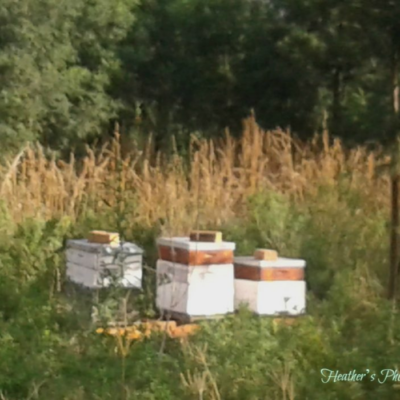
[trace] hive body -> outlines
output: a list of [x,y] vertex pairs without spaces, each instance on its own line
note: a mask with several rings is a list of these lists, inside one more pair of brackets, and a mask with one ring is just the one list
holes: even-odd
[[157,264],[157,307],[164,312],[171,312],[193,316],[201,316],[208,317],[234,312],[234,278],[233,255],[235,244],[228,242],[193,242],[186,238],[179,238],[165,239],[158,239],[159,257]]
[[91,243],[84,239],[80,240],[69,240],[67,244],[66,258],[67,262],[67,276],[70,281],[91,289],[109,287],[113,282],[119,286],[130,288],[136,288],[140,289],[142,286],[142,258],[143,250],[134,244],[130,243],[124,243],[119,246],[110,246],[109,244]]
[[306,285],[304,278],[305,261],[285,258],[279,258],[275,261],[271,261],[257,260],[253,257],[236,257],[234,262],[235,268],[235,309],[237,309],[243,304],[247,305],[251,311],[261,315],[301,315],[305,313],[306,307]]

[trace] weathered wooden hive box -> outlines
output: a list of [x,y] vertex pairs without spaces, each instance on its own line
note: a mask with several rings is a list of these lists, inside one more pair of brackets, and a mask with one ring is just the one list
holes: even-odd
[[304,279],[306,262],[300,259],[294,259],[278,257],[264,257],[264,259],[257,259],[257,251],[254,257],[237,257],[234,259],[235,281],[235,309],[238,309],[241,304],[246,304],[250,310],[260,315],[301,315],[305,313],[306,305],[306,284]]
[[67,243],[66,257],[67,265],[67,276],[70,281],[88,288],[92,289],[109,287],[113,283],[126,288],[135,288],[140,289],[142,286],[142,275],[143,269],[142,264],[143,250],[135,244],[126,242],[115,246],[108,243],[94,243],[90,242],[86,239],[70,240]]
[[193,241],[188,237],[175,237],[173,238],[160,238],[157,242],[159,253],[159,259],[157,263],[157,295],[156,302],[159,310],[180,314],[192,317],[209,317],[234,312],[234,271],[233,262],[235,243],[219,241],[210,242],[202,241]]

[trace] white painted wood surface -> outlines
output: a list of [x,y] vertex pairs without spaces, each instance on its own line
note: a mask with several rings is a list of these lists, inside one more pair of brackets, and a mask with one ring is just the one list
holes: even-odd
[[230,313],[234,311],[234,271],[233,264],[201,266],[190,266],[158,260],[157,265],[157,292],[156,303],[158,309],[187,314],[191,316],[209,316]]
[[[122,243],[121,246],[113,247],[103,244],[91,243],[86,240],[70,240],[67,244],[66,256],[67,266],[66,274],[71,281],[82,285],[89,288],[93,288],[109,287],[114,280],[120,286],[128,288],[141,288],[143,271],[142,262],[142,256],[143,250],[134,244],[130,243]],[[117,278],[117,281],[109,277],[111,274]]]
[[200,242],[190,241],[190,237],[174,237],[172,238],[161,238],[157,239],[157,244],[164,246],[194,251],[207,251],[230,250],[235,250],[236,244],[232,242],[221,242],[217,243],[211,242]]
[[163,260],[158,260],[156,269],[157,273],[157,285],[174,281],[174,282],[189,283],[187,284],[200,283],[207,281],[219,281],[222,285],[224,281],[229,282],[233,282],[234,276],[234,270],[232,264],[217,264],[197,266],[191,266],[170,262]]
[[279,315],[283,314],[294,315],[301,315],[305,313],[306,309],[306,285],[305,281],[281,281],[267,282],[235,279],[235,309],[239,308],[241,304],[246,304],[251,311],[261,315]]
[[209,316],[230,313],[234,311],[234,293],[233,286],[227,285],[223,287],[218,283],[212,282],[191,284],[187,284],[179,282],[174,282],[157,287],[157,308],[160,310],[167,310],[187,314],[191,316]]
[[84,266],[82,267],[93,269],[98,269],[113,268],[117,267],[121,263],[128,266],[137,263],[142,263],[142,255],[136,255],[122,254],[121,256],[117,255],[109,255],[98,253],[92,253],[77,249],[71,248],[66,250],[66,256],[68,261],[74,264]]
[[136,264],[132,265],[122,273],[121,268],[119,267],[111,269],[98,270],[91,268],[87,268],[71,263],[67,262],[67,276],[71,281],[92,289],[110,286],[114,280],[114,279],[108,275],[111,274],[116,277],[116,283],[123,287],[130,288],[136,288],[140,289],[142,286],[142,277],[143,273],[141,264]]
[[74,239],[67,241],[67,248],[72,248],[84,251],[90,253],[98,253],[111,254],[117,252],[121,252],[125,254],[143,254],[143,250],[138,246],[136,244],[128,242],[122,242],[117,246],[111,246],[108,244],[91,243],[86,239]]

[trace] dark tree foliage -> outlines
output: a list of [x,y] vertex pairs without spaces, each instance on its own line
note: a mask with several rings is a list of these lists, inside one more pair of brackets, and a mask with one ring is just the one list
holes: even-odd
[[4,151],[19,149],[24,143],[37,140],[55,149],[67,150],[95,140],[112,131],[114,122],[118,121],[123,134],[145,139],[150,132],[155,136],[157,147],[166,149],[173,134],[178,140],[178,145],[185,147],[191,134],[207,137],[217,137],[227,127],[235,134],[240,134],[242,119],[253,110],[263,129],[288,128],[305,139],[326,127],[333,134],[352,142],[389,139],[397,133],[398,121],[393,112],[397,78],[400,40],[400,7],[396,1],[356,0],[352,2],[315,0],[126,0],[101,0],[57,2],[53,0],[4,0],[0,6],[0,137]]

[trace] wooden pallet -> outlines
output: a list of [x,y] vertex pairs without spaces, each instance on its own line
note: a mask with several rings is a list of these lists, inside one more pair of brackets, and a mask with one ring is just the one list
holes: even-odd
[[164,311],[163,314],[163,320],[172,320],[177,322],[181,324],[192,323],[205,320],[217,320],[225,318],[228,314],[211,315],[203,316],[192,316],[185,313],[181,313],[172,311]]
[[[272,315],[262,314],[255,312],[251,311],[251,314],[257,317],[269,318],[274,319],[287,320],[296,319],[307,316],[308,314],[304,312],[304,313],[293,315],[283,312],[279,314]],[[239,310],[235,310],[235,314],[239,314]]]
[[275,319],[284,320],[288,320],[297,319],[305,316],[308,315],[304,313],[302,314],[292,315],[283,313],[272,315],[260,314],[256,312],[254,312],[254,315],[258,317],[262,317]]

